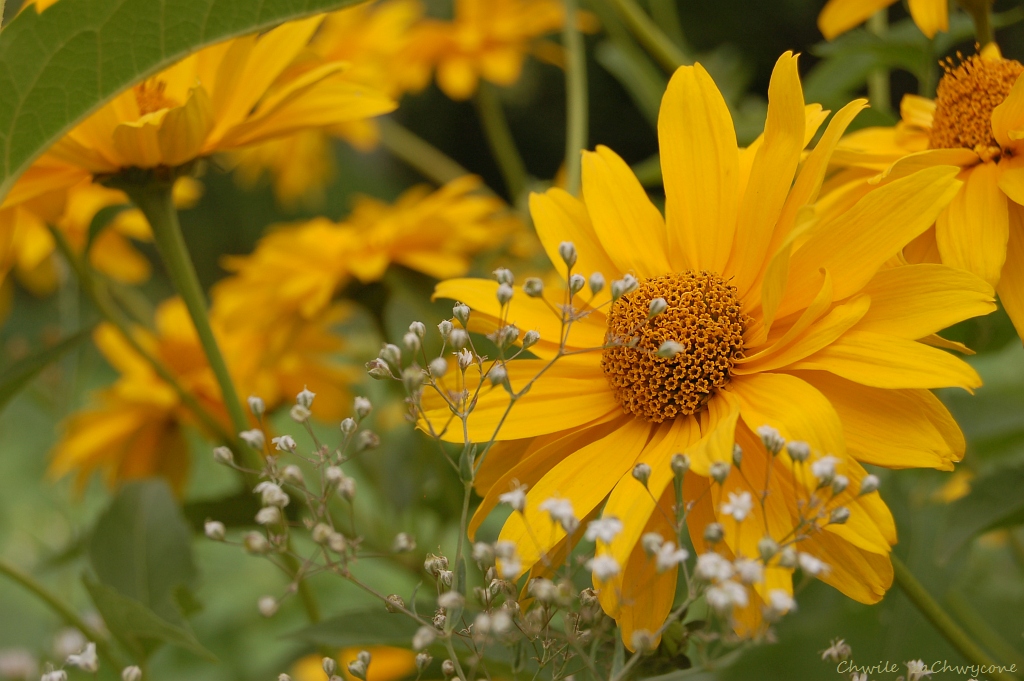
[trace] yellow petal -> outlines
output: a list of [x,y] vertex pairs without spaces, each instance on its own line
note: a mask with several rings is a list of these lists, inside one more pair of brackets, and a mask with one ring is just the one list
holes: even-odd
[[713,397],[700,417],[701,438],[692,444],[685,452],[691,460],[691,470],[698,475],[708,476],[711,464],[717,462],[731,462],[737,421],[740,413],[739,403],[732,394],[723,391]]
[[810,369],[827,371],[864,385],[882,388],[909,389],[916,388],[933,389],[943,387],[961,387],[969,391],[981,386],[981,379],[971,366],[947,352],[913,341],[871,332],[851,330],[839,339],[814,355],[792,365],[791,369]]
[[964,186],[936,222],[936,238],[939,251],[945,264],[972,272],[993,286],[998,283],[1005,259],[1009,227],[1007,199],[997,184],[1000,172],[996,164],[986,163],[977,166],[967,171]]
[[1024,338],[1024,208],[1016,204],[1010,204],[1010,227],[1007,251],[1006,262],[1001,279],[996,289],[999,295],[1000,301],[1012,321],[1019,337]]
[[845,213],[830,222],[819,225],[809,234],[805,243],[790,258],[790,274],[785,295],[778,313],[780,317],[803,307],[812,298],[819,269],[826,268],[833,276],[834,296],[838,301],[856,292],[871,279],[883,263],[896,254],[903,246],[930,226],[940,212],[956,194],[961,184],[955,178],[959,169],[941,166],[924,170],[881,186],[870,192]]
[[563,498],[571,500],[576,517],[584,517],[600,504],[624,475],[629,475],[637,458],[646,445],[651,431],[651,425],[640,419],[629,419],[624,425],[603,438],[578,450],[551,469],[527,494],[527,504],[524,512],[511,515],[500,532],[499,540],[514,541],[524,572],[540,560],[565,536],[564,530],[552,521],[549,515],[538,508],[546,499]]
[[936,105],[934,100],[916,95],[910,94],[906,94],[902,99],[900,103],[900,112],[902,121],[907,124],[914,127],[931,130],[933,122]]
[[456,56],[442,60],[437,67],[437,84],[444,93],[453,100],[460,101],[468,99],[476,89],[478,80],[478,74],[470,60],[465,58]]
[[954,462],[962,458],[965,446],[963,436],[948,410],[932,393],[926,390],[893,390],[868,387],[822,371],[793,372],[821,391],[834,407],[842,421],[847,445],[851,455],[862,462],[889,468],[932,468],[952,471]]
[[743,246],[734,250],[725,273],[732,276],[732,284],[737,287],[741,296],[746,292],[759,273],[765,257],[765,251],[771,240],[774,228],[788,195],[804,144],[805,123],[804,102],[797,65],[797,57],[787,51],[776,63],[769,88],[769,105],[763,140],[757,150],[739,210],[736,228],[736,241]]
[[891,5],[896,0],[829,0],[818,16],[818,27],[824,37],[830,40],[864,22],[876,12]]
[[666,257],[667,243],[664,220],[627,164],[608,147],[598,146],[596,152],[583,152],[582,165],[582,178],[583,196],[589,210],[594,230],[610,260],[623,272],[632,272],[639,277],[658,276],[671,270]]
[[1007,149],[1015,146],[1014,141],[1009,134],[1024,127],[1024,78],[1018,77],[1005,100],[995,107],[992,113],[992,130],[995,138],[1002,148]]
[[908,0],[909,10],[914,22],[928,38],[933,38],[939,32],[949,31],[948,4],[947,0]]
[[1024,156],[1003,157],[998,165],[1000,171],[999,180],[999,186],[1009,199],[1020,205],[1024,205]]
[[872,182],[884,179],[895,179],[906,176],[925,168],[944,165],[948,166],[952,165],[967,168],[976,165],[979,161],[978,154],[971,149],[931,149],[908,154],[894,163]]
[[689,269],[722,272],[731,250],[737,215],[738,153],[735,133],[730,113],[723,97],[709,74],[700,64],[679,67],[671,79],[661,103],[658,124],[659,145],[666,197],[666,217],[668,229],[669,258],[675,270]]
[[[600,272],[609,281],[620,278],[623,273],[606,254],[594,229],[587,208],[583,202],[560,188],[553,188],[542,194],[530,193],[530,210],[537,234],[554,268],[565,278],[566,269],[559,252],[560,243],[567,241],[575,245],[577,253],[577,263],[573,270],[588,277],[595,272]],[[608,298],[605,294],[596,304],[601,304]]]
[[184,105],[168,111],[157,133],[157,137],[163,165],[172,166],[182,165],[200,156],[208,135],[213,128],[214,122],[211,103],[205,90],[201,87],[194,87]]
[[867,604],[878,603],[892,584],[893,572],[889,556],[865,551],[854,546],[827,530],[813,533],[801,543],[800,549],[822,560],[829,566],[829,570],[819,578],[853,600]]
[[880,270],[861,292],[871,297],[871,308],[857,326],[859,330],[888,334],[911,340],[923,338],[971,317],[987,314],[995,309],[992,287],[978,277],[968,272],[937,264],[916,264]]

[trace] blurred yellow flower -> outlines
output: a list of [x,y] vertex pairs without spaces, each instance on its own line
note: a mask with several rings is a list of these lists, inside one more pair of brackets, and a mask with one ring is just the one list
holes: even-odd
[[[894,4],[897,0],[829,0],[819,15],[818,20],[819,29],[824,37],[830,40],[864,22],[873,14]],[[914,22],[927,37],[933,38],[937,32],[947,32],[949,28],[948,0],[908,0],[909,11]]]
[[830,180],[827,201],[840,208],[873,188],[922,168],[939,165],[958,165],[963,186],[948,208],[940,213],[933,229],[929,229],[902,251],[906,262],[940,262],[974,273],[994,286],[1019,335],[1024,338],[1024,121],[1024,64],[1002,58],[996,45],[991,43],[980,55],[971,56],[958,65],[949,62],[935,101],[907,94],[901,104],[902,121],[892,128],[867,128],[844,138],[833,160],[845,168]]
[[[79,487],[85,484],[93,472],[100,471],[108,484],[149,476],[164,476],[179,492],[188,478],[189,458],[183,428],[200,424],[175,391],[111,324],[103,324],[93,334],[98,348],[120,375],[115,382],[95,395],[95,404],[71,416],[64,424],[62,437],[53,449],[49,473],[57,478],[74,472]],[[337,364],[334,358],[344,347],[344,341],[329,329],[345,315],[342,309],[331,309],[312,324],[300,321],[281,325],[268,333],[255,333],[250,330],[228,332],[217,316],[217,303],[214,299],[211,323],[229,362],[229,368],[240,394],[260,394],[269,409],[290,400],[306,386],[318,394],[312,410],[317,417],[339,419],[348,405],[347,387],[360,373]],[[216,379],[210,369],[185,306],[179,298],[164,301],[156,311],[154,331],[137,328],[133,336],[140,346],[167,368],[181,386],[230,433],[231,427]]]
[[336,292],[353,278],[364,283],[380,280],[389,265],[395,263],[437,278],[457,276],[468,271],[473,254],[496,247],[520,225],[499,199],[475,193],[482,186],[478,177],[464,176],[433,192],[422,186],[409,189],[393,205],[368,197],[358,197],[350,215],[341,223],[322,218],[283,227],[265,236],[251,255],[225,258],[224,267],[235,274],[217,284],[214,290],[225,320],[232,325],[253,325],[269,327],[294,318],[312,319],[329,304]]
[[308,128],[320,127],[391,111],[395,103],[381,91],[346,79],[343,62],[312,62],[295,74],[290,70],[298,59],[309,59],[308,42],[324,19],[323,15],[282,25],[257,36],[246,36],[208,47],[118,95],[56,143],[50,152],[56,157],[95,174],[115,173],[129,167],[179,166],[201,157],[284,136]]
[[[559,0],[455,0],[454,16],[451,22],[432,21],[425,24],[419,39],[436,63],[436,78],[438,86],[452,99],[463,100],[472,96],[481,78],[499,86],[511,86],[519,79],[526,55],[536,48],[540,37],[561,30],[565,20],[564,4]],[[590,32],[596,30],[596,21],[592,15],[581,11],[576,19],[581,29]]]
[[[361,649],[371,653],[372,659],[367,672],[366,681],[398,681],[407,677],[415,672],[415,653],[409,650],[395,647],[375,645],[362,647],[352,647],[339,650],[336,659],[340,673],[346,681],[358,681],[349,672],[347,668],[349,663],[355,660]],[[312,654],[302,658],[294,663],[290,675],[294,681],[324,681],[325,677],[322,665],[323,655]]]
[[[675,538],[674,454],[686,453],[691,463],[681,485],[691,540],[699,553],[758,560],[761,538],[794,544],[821,579],[856,601],[876,603],[893,582],[889,551],[897,539],[892,515],[878,494],[861,492],[865,463],[895,468],[927,466],[949,471],[964,452],[964,440],[951,414],[928,389],[951,386],[973,389],[981,383],[974,369],[958,358],[918,341],[957,321],[992,311],[992,288],[969,274],[939,265],[884,267],[903,245],[925,230],[959,189],[955,167],[928,168],[877,189],[848,209],[824,220],[813,209],[835,145],[865,101],[854,101],[835,115],[814,150],[803,155],[826,113],[805,103],[794,55],[781,56],[772,74],[765,134],[746,149],[738,149],[731,116],[721,93],[701,65],[677,69],[662,100],[658,127],[666,200],[664,218],[624,161],[606,146],[584,154],[582,201],[557,188],[531,197],[531,214],[550,261],[562,275],[599,273],[627,292],[615,302],[608,288],[579,295],[571,325],[564,318],[565,288],[538,299],[517,288],[507,306],[498,302],[496,281],[460,279],[441,282],[435,294],[470,305],[469,329],[492,334],[503,322],[538,331],[541,339],[529,350],[540,359],[516,359],[505,364],[512,391],[536,378],[510,411],[506,388],[476,390],[467,435],[472,442],[504,441],[487,454],[481,469],[483,500],[470,525],[472,533],[514,483],[528,485],[524,510],[508,517],[498,537],[517,545],[517,574],[544,569],[544,556],[556,556],[580,537],[553,521],[552,499],[567,500],[576,518],[618,518],[622,531],[596,546],[604,577],[593,571],[603,611],[616,619],[628,647],[636,630],[657,632],[674,605],[678,565],[658,566],[639,541],[645,532]],[[774,556],[731,612],[739,633],[758,633],[773,591],[792,594],[791,568]],[[438,428],[453,416],[439,398],[426,418]],[[703,534],[712,521],[722,524],[724,540],[712,545]],[[779,436],[796,446],[787,453],[766,449]],[[644,485],[631,473],[638,462],[650,466]],[[448,392],[463,408],[457,371]],[[443,437],[462,442],[462,428],[454,428]],[[733,466],[735,444],[742,450],[742,467]],[[659,298],[665,307],[659,315],[650,313]],[[837,474],[846,484],[828,487]],[[840,506],[850,517],[834,520]],[[576,244],[568,259],[565,241]]]

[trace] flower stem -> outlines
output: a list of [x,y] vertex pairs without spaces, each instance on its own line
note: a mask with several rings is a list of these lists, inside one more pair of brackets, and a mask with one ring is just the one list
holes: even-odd
[[567,54],[566,73],[567,120],[565,167],[566,171],[566,188],[569,193],[575,195],[579,194],[581,174],[581,151],[586,147],[588,138],[588,89],[585,46],[576,21],[578,0],[564,0],[566,17],[563,30],[563,43]]
[[643,10],[634,0],[604,0],[616,9],[624,22],[640,43],[669,74],[681,66],[692,62],[688,57]]
[[[972,664],[996,668],[996,664],[982,648],[970,638],[966,633],[928,592],[897,556],[890,555],[894,571],[895,581],[914,605],[947,641]],[[1016,677],[1001,671],[995,671],[984,674],[994,681],[1016,681]]]
[[151,227],[155,242],[176,290],[184,302],[193,321],[198,337],[221,390],[223,400],[236,433],[246,430],[249,424],[210,324],[205,296],[184,240],[172,196],[173,179],[169,180],[147,173],[140,177],[133,177],[126,173],[114,185],[127,193],[133,202],[145,215]]
[[471,173],[434,146],[392,119],[385,117],[378,121],[381,135],[381,144],[392,154],[435,183],[441,185]]
[[[883,67],[872,71],[868,76],[868,90],[869,100],[873,108],[883,112],[891,111],[890,76],[889,70]],[[888,24],[887,9],[882,9],[871,16],[867,22],[867,29],[876,36],[882,36],[888,31]]]
[[1002,664],[1013,664],[1024,671],[1024,656],[1004,639],[1002,635],[988,624],[966,598],[963,594],[957,591],[950,591],[944,599],[952,614],[963,624],[966,629],[980,640],[985,641],[986,646],[997,656]]
[[527,180],[527,173],[524,162],[519,153],[509,127],[508,122],[494,87],[485,81],[480,81],[475,100],[479,117],[489,145],[502,174],[511,203],[515,204],[526,188]]
[[994,41],[994,37],[991,18],[991,14],[992,0],[958,0],[958,4],[971,15],[974,24],[976,41],[982,48]]
[[95,643],[98,654],[113,668],[118,671],[128,666],[128,662],[113,648],[106,636],[93,628],[67,604],[55,594],[29,574],[23,571],[5,559],[0,558],[0,574],[4,575],[30,592],[47,605],[69,625],[81,631],[88,641]]

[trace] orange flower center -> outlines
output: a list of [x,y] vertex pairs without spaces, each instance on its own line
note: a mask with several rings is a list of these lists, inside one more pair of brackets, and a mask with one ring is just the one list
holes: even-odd
[[[642,280],[637,288],[614,303],[608,316],[607,347],[603,352],[602,367],[617,400],[627,412],[651,422],[660,422],[700,411],[719,388],[727,384],[736,360],[743,356],[743,331],[751,319],[742,312],[737,297],[737,290],[718,275],[708,272],[687,271]],[[668,305],[664,311],[650,319],[651,301],[662,297]],[[659,356],[659,351],[667,341],[676,342],[678,351],[673,357]]]
[[945,73],[937,88],[936,108],[929,140],[929,148],[968,148],[990,157],[997,156],[1000,150],[993,133],[991,122],[993,110],[1006,99],[1017,78],[1024,70],[1024,65],[1015,60],[982,58],[978,55],[972,55],[955,66],[951,59],[944,65]]
[[141,116],[178,106],[177,102],[165,95],[166,82],[155,78],[142,82],[134,87],[134,92],[139,111]]

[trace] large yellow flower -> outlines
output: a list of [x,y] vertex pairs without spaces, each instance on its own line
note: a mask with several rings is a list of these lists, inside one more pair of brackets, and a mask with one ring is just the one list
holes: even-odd
[[337,291],[354,278],[365,283],[379,280],[392,262],[440,279],[466,273],[473,255],[497,244],[519,225],[499,199],[475,193],[482,185],[478,177],[464,176],[433,192],[422,186],[408,190],[392,205],[367,197],[358,198],[351,214],[340,224],[323,217],[274,231],[262,239],[252,255],[227,258],[224,266],[235,274],[219,283],[215,290],[226,320],[231,324],[272,325],[297,317],[311,319],[328,305]]
[[919,169],[942,164],[959,166],[963,187],[933,227],[904,250],[903,255],[909,262],[940,262],[972,272],[994,286],[1019,335],[1024,338],[1024,123],[1024,64],[1002,58],[993,43],[979,55],[970,57],[957,66],[949,63],[935,101],[908,94],[901,103],[902,121],[893,128],[870,128],[851,134],[842,141],[833,161],[847,168],[830,180],[828,201],[841,207],[875,186]]
[[[566,274],[562,242],[575,244],[574,274],[599,273],[632,291],[613,303],[608,289],[575,298],[572,322],[563,324],[564,290],[538,299],[517,288],[507,307],[499,305],[494,281],[463,279],[442,282],[435,293],[470,305],[469,328],[492,333],[501,321],[541,334],[530,350],[538,359],[512,360],[506,368],[512,390],[519,390],[557,357],[510,410],[477,480],[484,499],[471,523],[473,531],[516,481],[529,486],[524,512],[510,515],[499,536],[516,544],[523,571],[543,568],[543,557],[563,550],[568,537],[541,506],[552,497],[570,500],[577,517],[618,517],[624,528],[610,543],[598,542],[597,552],[611,556],[622,569],[605,583],[594,577],[604,610],[619,621],[627,645],[638,628],[656,632],[673,605],[677,568],[659,572],[638,541],[646,531],[673,537],[672,455],[685,452],[693,463],[682,484],[692,542],[701,554],[711,550],[702,533],[716,519],[726,529],[720,553],[756,559],[758,540],[802,537],[797,548],[831,566],[820,578],[854,599],[868,604],[880,600],[893,579],[889,552],[897,537],[891,515],[878,494],[859,495],[865,463],[894,468],[925,466],[948,471],[964,452],[964,439],[948,411],[928,389],[950,386],[974,389],[981,379],[964,361],[926,343],[940,328],[994,309],[991,287],[970,274],[940,265],[884,266],[905,244],[925,230],[959,189],[955,167],[929,168],[881,186],[847,209],[823,220],[814,206],[832,151],[849,122],[866,105],[860,100],[841,109],[801,164],[803,149],[825,117],[819,106],[805,107],[795,57],[787,53],[777,62],[770,84],[766,132],[747,149],[738,149],[727,103],[701,65],[677,70],[662,100],[658,129],[667,208],[664,219],[623,160],[606,147],[584,154],[582,201],[556,188],[530,199],[538,235],[555,267]],[[735,611],[739,630],[752,633],[771,590],[792,591],[791,572],[773,558],[745,608]],[[509,403],[506,389],[484,389],[468,418],[470,439],[489,442]],[[788,454],[771,455],[755,431],[770,425],[787,440],[808,443],[810,460],[797,465]],[[821,491],[810,471],[828,455],[850,484],[838,492]],[[742,447],[742,463],[719,484],[709,484],[712,464],[732,461],[734,444]],[[744,499],[744,491],[757,501],[740,524],[732,497]],[[447,406],[426,413],[438,429],[452,418]],[[651,466],[646,488],[630,473],[637,462]],[[830,512],[843,505],[852,513],[846,523],[829,522]],[[650,319],[650,304],[662,297],[668,308]],[[673,357],[657,355],[669,340],[679,345]],[[461,428],[454,428],[444,437],[461,441]],[[820,514],[811,511],[816,493],[821,500]]]
[[[894,4],[897,0],[829,0],[818,17],[819,29],[825,38],[830,40],[864,22],[873,14]],[[916,24],[927,37],[933,38],[937,32],[944,32],[949,30],[948,0],[908,0],[910,14]]]
[[50,152],[56,157],[96,174],[113,173],[128,167],[180,166],[197,158],[287,135],[311,127],[320,127],[391,111],[395,103],[383,93],[348,80],[344,75],[345,64],[335,61],[316,64],[289,78],[289,69],[307,48],[310,39],[324,19],[320,16],[283,25],[258,36],[247,36],[208,47],[117,96],[60,140]]

